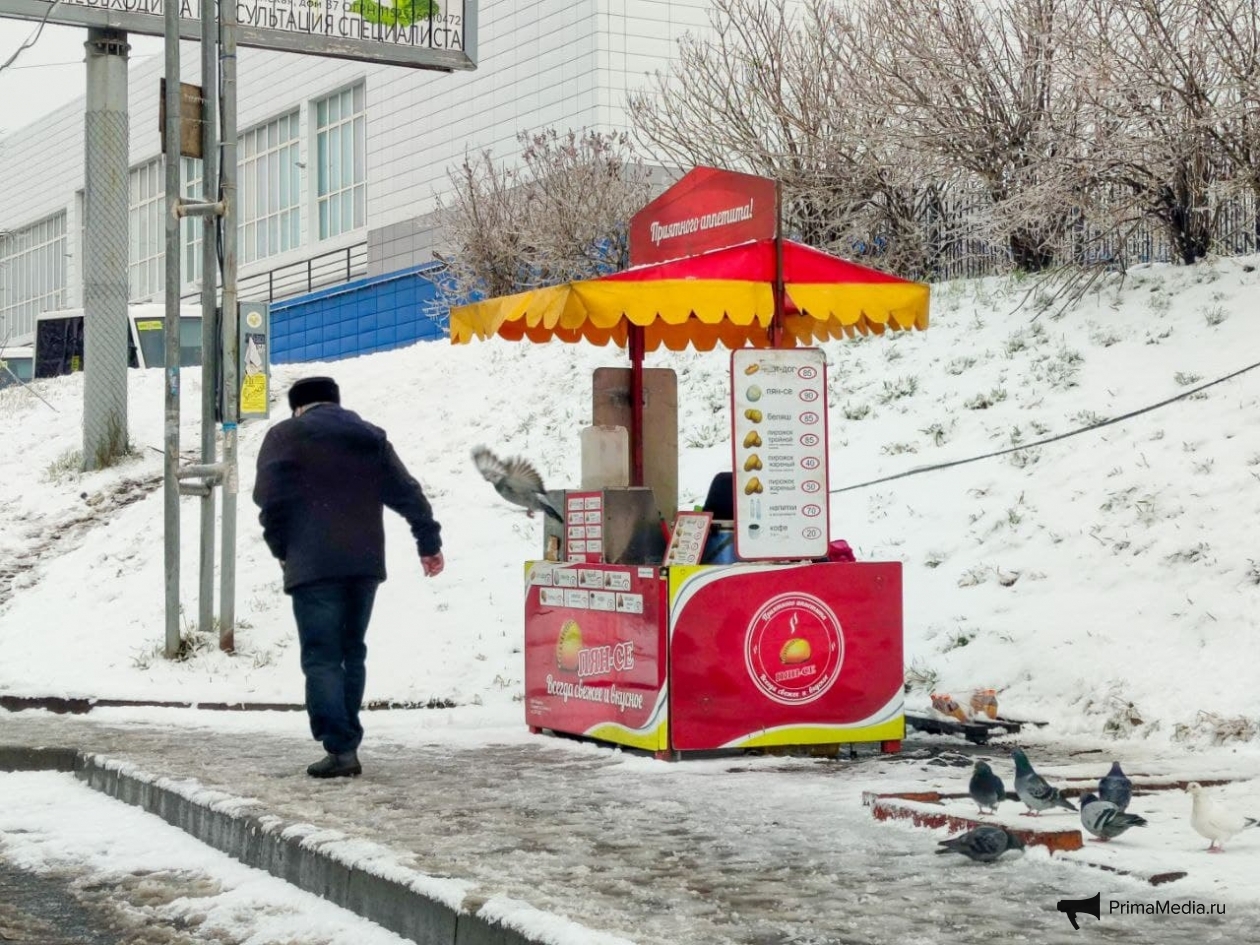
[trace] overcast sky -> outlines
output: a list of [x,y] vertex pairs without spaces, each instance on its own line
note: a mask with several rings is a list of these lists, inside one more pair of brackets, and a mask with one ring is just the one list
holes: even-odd
[[[12,65],[0,72],[0,135],[14,131],[36,120],[59,106],[85,94],[84,44],[87,30],[79,27],[46,26],[34,45],[23,52]],[[6,63],[13,54],[39,28],[36,22],[13,19],[0,20],[0,64]],[[132,61],[162,52],[161,38],[133,34],[130,39]]]

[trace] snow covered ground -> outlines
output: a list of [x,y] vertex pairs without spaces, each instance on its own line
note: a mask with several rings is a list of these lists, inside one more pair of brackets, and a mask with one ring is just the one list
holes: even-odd
[[[906,651],[914,706],[926,706],[928,689],[964,696],[974,687],[995,687],[1004,713],[1050,720],[1058,733],[1145,735],[1199,741],[1232,731],[1252,738],[1260,708],[1253,652],[1260,623],[1260,554],[1252,537],[1260,506],[1260,380],[1259,370],[1131,420],[1039,448],[833,495],[832,534],[850,541],[861,559],[905,561]],[[1114,273],[1088,299],[1057,318],[1044,291],[1028,281],[995,279],[938,286],[929,332],[829,343],[833,488],[1032,441],[1157,402],[1258,360],[1253,305],[1260,278],[1252,257]],[[301,684],[290,611],[249,502],[254,458],[268,423],[250,423],[242,430],[237,655],[224,656],[205,638],[186,662],[164,661],[160,471],[162,396],[160,371],[132,372],[129,408],[136,458],[106,472],[78,474],[71,455],[81,445],[81,375],[38,383],[47,405],[24,390],[0,391],[1,561],[22,562],[10,599],[0,601],[0,692],[17,695],[300,702]],[[404,522],[389,517],[389,569],[370,635],[368,698],[500,704],[521,697],[520,565],[541,552],[541,523],[504,504],[471,468],[469,449],[480,442],[534,459],[550,488],[578,480],[577,430],[589,422],[591,368],[625,363],[620,350],[494,342],[459,347],[433,343],[332,364],[277,367],[279,395],[298,376],[329,371],[341,382],[344,403],[385,428],[428,492],[444,525],[448,570],[437,580],[423,580]],[[651,354],[649,363],[679,372],[682,502],[701,502],[713,472],[729,464],[726,354]],[[196,613],[198,509],[184,501],[182,599],[189,628]],[[197,447],[199,373],[184,371],[183,448]]]
[[[865,792],[923,791],[966,792],[968,760],[914,748],[888,757],[867,748],[853,760],[759,757],[695,759],[674,765],[569,740],[529,735],[507,706],[375,713],[367,719],[363,777],[352,782],[320,783],[301,774],[313,751],[300,714],[109,708],[79,717],[27,711],[2,718],[7,743],[84,746],[207,807],[279,819],[330,856],[441,894],[452,889],[499,912],[506,903],[529,903],[509,915],[513,925],[555,945],[593,945],[607,935],[645,945],[918,945],[949,940],[1071,944],[1076,934],[1055,908],[1057,900],[1101,894],[1105,903],[1208,903],[1220,907],[1214,915],[1105,914],[1092,935],[1135,945],[1183,945],[1187,941],[1250,942],[1260,915],[1260,830],[1247,830],[1214,856],[1188,825],[1189,799],[1183,792],[1136,796],[1131,807],[1151,824],[1065,858],[1039,847],[989,866],[935,853],[946,832],[875,820],[861,802]],[[1189,773],[1209,781],[1226,775],[1243,781],[1219,791],[1232,805],[1257,815],[1260,755],[1219,747],[1188,754],[1179,746],[1080,738],[1072,745],[1024,740],[1038,770],[1058,786],[1098,777],[1114,752],[1140,780]],[[1069,865],[1085,856],[1142,876],[1174,868],[1187,876],[1156,888],[1139,878]],[[1007,747],[979,750],[1010,786],[1013,777]],[[1055,812],[1036,819],[1052,830],[1076,827],[1076,814]],[[1013,801],[1000,807],[997,819],[1033,827]],[[0,779],[0,807],[10,803]]]
[[[1113,756],[1153,775],[1254,778],[1260,773],[1260,676],[1254,658],[1260,622],[1260,553],[1253,538],[1260,511],[1260,379],[1260,369],[1132,419],[1041,447],[833,495],[831,536],[848,540],[862,560],[903,560],[909,705],[926,710],[931,690],[965,698],[973,687],[994,687],[1003,713],[1050,722],[1024,741],[1098,752],[1079,763],[1060,753],[1052,770],[1058,776],[1098,777]],[[386,429],[443,520],[447,571],[425,581],[404,522],[387,518],[390,580],[382,587],[369,637],[368,700],[451,700],[465,709],[369,716],[369,729],[402,755],[424,750],[463,754],[495,744],[533,745],[521,722],[521,562],[541,553],[541,523],[504,504],[472,468],[468,451],[479,442],[533,459],[553,489],[579,480],[578,430],[590,422],[590,370],[626,362],[618,349],[489,343],[465,347],[431,344],[332,364],[276,367],[276,419],[284,418],[283,392],[299,376],[332,372],[348,406]],[[242,429],[237,654],[228,657],[190,627],[196,607],[198,504],[184,502],[182,596],[191,656],[180,663],[163,660],[161,500],[162,382],[160,371],[130,372],[134,459],[101,473],[75,472],[82,413],[82,376],[39,382],[33,391],[0,390],[0,694],[219,702],[301,702],[302,686],[291,613],[248,498],[265,421]],[[830,368],[832,489],[1034,441],[1162,401],[1260,360],[1252,318],[1260,277],[1254,257],[1114,273],[1086,300],[1060,315],[1034,282],[1001,278],[936,287],[929,332],[826,344]],[[750,758],[747,786],[723,785],[729,761],[671,766],[600,750],[606,775],[666,821],[677,816],[679,791],[696,799],[692,839],[707,835],[721,856],[739,848],[726,812],[755,798],[789,796],[801,816],[832,818],[804,847],[812,871],[859,837],[863,870],[895,851],[895,868],[860,895],[876,896],[882,881],[923,879],[919,858],[936,836],[873,823],[859,801],[865,790],[965,789],[965,771],[889,765],[850,780],[807,776],[810,764]],[[1091,854],[1118,865],[1195,860],[1191,876],[1162,893],[1253,903],[1259,898],[1260,834],[1239,837],[1223,857],[1208,857],[1187,824],[1189,799],[1172,794],[1150,799],[1152,825]],[[713,474],[729,464],[726,354],[650,354],[649,364],[679,372],[682,505],[701,502]],[[126,717],[139,738],[174,725],[215,734],[277,731],[309,753],[302,714],[155,713]],[[184,372],[183,449],[198,444],[199,376]],[[1071,882],[1037,854],[1020,867],[1037,893]],[[467,866],[485,883],[533,883],[486,855]],[[1223,796],[1253,816],[1260,807],[1257,780],[1222,788]],[[563,903],[565,874],[530,897],[540,907]],[[293,791],[277,770],[259,775],[257,796],[271,783],[281,804]],[[782,838],[768,834],[756,849],[773,858]],[[537,790],[554,795],[558,784],[540,774]],[[1009,784],[1006,750],[993,747]],[[451,762],[452,791],[465,775]],[[23,714],[3,723],[10,738]]]
[[[70,774],[40,772],[0,774],[0,858],[23,870],[66,875],[72,896],[106,912],[105,924],[128,943],[238,943],[242,945],[282,945],[299,941],[311,945],[405,945],[407,940],[259,870],[248,868],[142,811],[120,804],[75,781]],[[16,941],[35,941],[20,934]]]

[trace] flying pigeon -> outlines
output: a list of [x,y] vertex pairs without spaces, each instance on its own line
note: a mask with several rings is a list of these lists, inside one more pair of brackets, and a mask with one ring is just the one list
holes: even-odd
[[1019,837],[1000,826],[984,824],[955,837],[939,841],[940,849],[935,850],[938,855],[952,852],[961,854],[975,861],[986,862],[993,862],[1009,850],[1023,850],[1026,844]]
[[1020,799],[1029,809],[1024,815],[1038,816],[1041,811],[1055,807],[1060,807],[1073,811],[1078,809],[1063,797],[1058,789],[1053,787],[1034,771],[1025,753],[1018,747],[1011,752],[1016,766],[1015,789]]
[[1100,841],[1108,841],[1120,835],[1131,827],[1147,825],[1147,821],[1140,816],[1122,811],[1115,803],[1100,799],[1092,793],[1087,793],[1081,797],[1080,806],[1081,821],[1084,828]]
[[1187,792],[1193,796],[1193,808],[1191,818],[1191,825],[1200,835],[1210,840],[1209,852],[1224,852],[1223,843],[1246,828],[1256,826],[1260,821],[1254,818],[1245,817],[1232,810],[1225,807],[1207,795],[1199,783],[1194,782],[1187,785]]
[[990,766],[985,761],[976,761],[974,766],[969,785],[969,795],[977,803],[980,813],[986,813],[985,807],[990,814],[995,813],[998,803],[1005,799],[1005,789],[1002,780],[994,774]]
[[533,517],[535,511],[539,509],[563,525],[564,517],[547,496],[540,475],[528,461],[518,456],[506,461],[502,460],[486,447],[480,446],[472,450],[473,461],[485,479],[492,484],[500,496],[508,501],[526,508],[529,517]]
[[1126,810],[1131,798],[1132,783],[1122,770],[1119,762],[1113,762],[1110,770],[1107,775],[1100,779],[1098,795],[1101,800],[1112,803],[1122,812]]

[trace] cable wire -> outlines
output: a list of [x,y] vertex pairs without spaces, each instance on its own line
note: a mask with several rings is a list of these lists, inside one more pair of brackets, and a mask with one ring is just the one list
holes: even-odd
[[832,495],[855,490],[915,475],[949,468],[1037,447],[1095,430],[1150,412],[1189,397],[1199,392],[1232,379],[1260,367],[1260,361],[1216,379],[1197,386],[1165,400],[1112,417],[1091,425],[1028,443],[967,458],[916,468],[889,476],[879,478],[856,484],[829,490]]
[[54,0],[40,21],[36,30],[4,63],[0,65],[0,73],[10,67],[24,51],[32,47],[39,39],[45,26],[53,12],[63,0]]

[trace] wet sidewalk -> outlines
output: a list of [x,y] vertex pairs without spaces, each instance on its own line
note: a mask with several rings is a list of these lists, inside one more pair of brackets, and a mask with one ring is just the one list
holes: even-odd
[[[361,756],[366,773],[359,779],[322,782],[305,777],[304,766],[319,755],[300,714],[128,713],[120,711],[73,718],[32,712],[0,713],[0,745],[78,748],[126,764],[150,777],[172,779],[185,792],[198,786],[242,798],[241,810],[336,832],[349,846],[362,840],[384,847],[398,867],[459,882],[469,903],[502,896],[640,945],[870,945],[969,940],[1072,942],[1073,931],[1055,907],[1056,900],[1101,892],[1131,900],[1179,897],[1177,891],[1050,861],[1043,853],[987,867],[934,855],[938,833],[876,822],[861,802],[862,791],[965,784],[966,768],[933,766],[929,756],[941,748],[960,752],[962,744],[935,739],[909,743],[903,756],[884,758],[865,747],[855,760],[741,757],[666,763],[565,740],[527,735],[522,727],[472,728],[453,711],[375,713]],[[1255,903],[1231,903],[1225,916],[1134,916],[1099,923],[1090,931],[1104,941],[1171,945],[1196,937],[1250,939],[1260,914]],[[1047,747],[1037,749],[1047,765],[1071,760]],[[555,941],[579,942],[570,928]],[[994,755],[1006,750],[990,746],[977,754]]]

